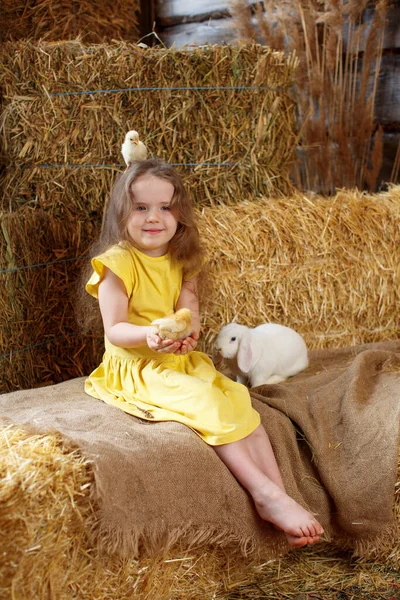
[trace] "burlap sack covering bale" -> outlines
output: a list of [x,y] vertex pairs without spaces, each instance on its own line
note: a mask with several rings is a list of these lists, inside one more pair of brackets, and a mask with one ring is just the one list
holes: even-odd
[[[99,508],[97,524],[93,533],[105,551],[133,555],[167,548],[179,539],[188,546],[201,543],[238,544],[244,553],[256,553],[266,558],[287,550],[283,535],[259,518],[248,495],[212,450],[194,432],[178,423],[147,423],[83,394],[83,379],[79,378],[53,386],[3,395],[0,404],[1,423],[21,425],[35,432],[59,432],[92,460],[96,483],[94,499]],[[288,493],[316,514],[335,543],[364,556],[387,553],[398,546],[398,525],[394,517],[394,493],[398,461],[400,402],[400,340],[335,350],[320,350],[311,352],[311,366],[307,371],[287,382],[273,386],[263,386],[252,391],[253,402],[271,439]]]

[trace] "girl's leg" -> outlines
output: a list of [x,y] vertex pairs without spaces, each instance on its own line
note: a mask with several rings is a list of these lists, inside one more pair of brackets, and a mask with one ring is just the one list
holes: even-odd
[[285,491],[283,480],[268,436],[263,426],[260,424],[254,431],[245,438],[250,454],[254,462],[267,477],[284,491]]
[[[214,450],[239,481],[250,493],[255,503],[256,509],[262,518],[272,523],[286,533],[289,543],[293,546],[301,546],[315,542],[323,532],[323,528],[313,516],[287,495],[280,485],[281,480],[280,473],[275,482],[271,477],[276,477],[277,464],[267,435],[268,443],[264,448],[263,465],[270,475],[265,474],[252,457],[249,446],[253,446],[252,439],[245,438],[236,442],[219,446],[214,446]],[[262,449],[252,447],[253,455]]]
[[[245,438],[250,454],[254,462],[267,477],[281,489],[285,491],[283,480],[268,436],[263,426],[260,424],[255,431]],[[305,541],[305,538],[299,538],[286,533],[286,536],[290,545],[298,547],[319,541],[320,536],[314,536]]]

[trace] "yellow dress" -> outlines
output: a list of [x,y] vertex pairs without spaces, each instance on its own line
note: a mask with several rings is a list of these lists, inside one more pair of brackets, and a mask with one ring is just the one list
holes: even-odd
[[[147,346],[132,348],[123,348],[112,345],[105,335],[105,351],[102,362],[91,374],[85,382],[86,393],[137,417],[157,421],[178,421],[191,428],[209,445],[218,445],[232,442],[243,438],[256,429],[260,422],[259,414],[252,408],[249,392],[244,385],[234,382],[217,371],[212,362],[206,354],[194,351],[186,355],[162,354],[153,351]],[[155,319],[174,312],[182,284],[182,269],[170,260],[169,254],[159,257],[150,257],[127,244],[118,244],[91,261],[94,271],[85,289],[97,299],[98,287],[107,266],[124,282],[129,298],[129,322],[147,326]]]

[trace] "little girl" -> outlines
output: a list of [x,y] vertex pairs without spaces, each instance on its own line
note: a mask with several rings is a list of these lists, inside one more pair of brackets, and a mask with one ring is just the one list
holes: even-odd
[[[208,356],[195,350],[199,338],[200,326],[196,276],[202,269],[204,258],[192,209],[180,177],[169,165],[155,160],[146,160],[132,165],[115,183],[106,212],[96,257],[92,259],[93,273],[86,286],[87,292],[98,299],[105,332],[105,352],[102,363],[87,379],[84,389],[88,394],[137,417],[155,421],[178,421],[189,427],[210,445],[252,497],[259,515],[285,532],[289,544],[298,547],[317,542],[324,530],[315,518],[286,494],[282,480],[268,436],[260,423],[260,416],[252,407],[249,392],[244,385],[234,382],[217,371]],[[192,310],[193,329],[189,337],[179,341],[163,340],[153,333],[151,322],[184,307]]]

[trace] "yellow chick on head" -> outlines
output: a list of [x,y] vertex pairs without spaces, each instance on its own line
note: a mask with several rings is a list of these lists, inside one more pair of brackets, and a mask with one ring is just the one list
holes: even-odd
[[154,331],[162,340],[169,339],[174,341],[188,337],[192,331],[192,314],[190,309],[183,308],[166,317],[154,320],[151,324],[153,325]]
[[128,168],[133,162],[138,161],[146,160],[148,152],[146,147],[143,142],[140,141],[138,132],[133,130],[127,133],[124,141],[121,147],[121,152]]

